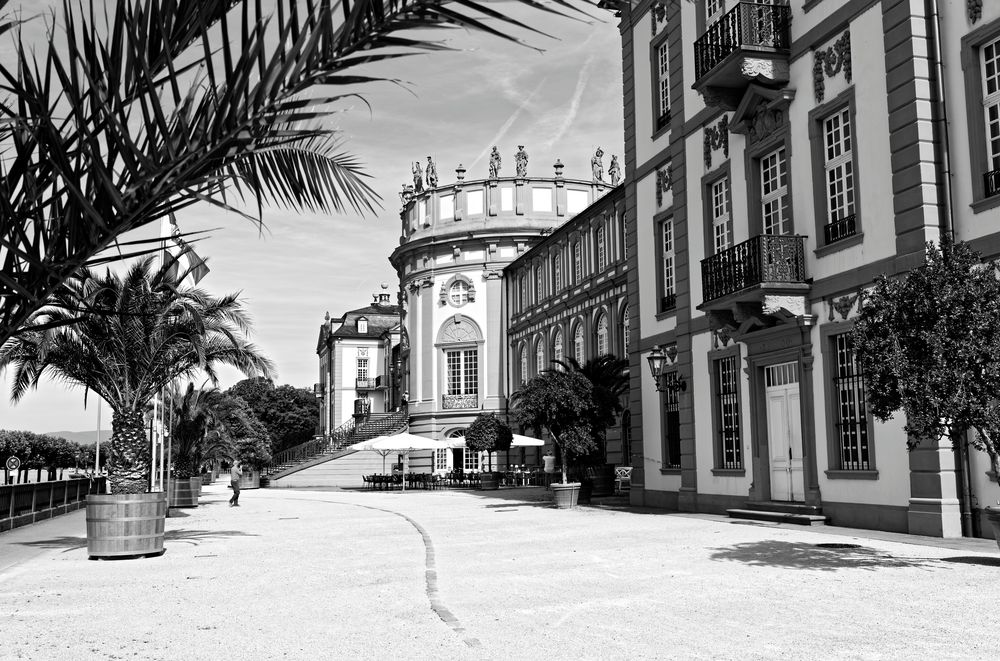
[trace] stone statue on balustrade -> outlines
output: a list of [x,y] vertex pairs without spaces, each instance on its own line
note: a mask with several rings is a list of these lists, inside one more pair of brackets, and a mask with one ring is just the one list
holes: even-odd
[[610,165],[608,171],[612,186],[617,186],[621,178],[621,172],[619,163],[616,155],[612,155]]
[[593,179],[596,182],[603,182],[603,167],[602,158],[604,152],[599,146],[591,160]]
[[423,174],[419,162],[414,162],[412,168],[414,187],[414,193],[417,194],[423,192]]
[[516,176],[521,178],[526,177],[527,171],[528,155],[524,148],[523,144],[518,146],[518,151],[515,155]]
[[489,162],[489,179],[498,179],[501,162],[501,158],[497,147],[494,145],[491,152]]
[[426,175],[425,173],[427,188],[432,189],[437,188],[438,182],[438,176],[436,170],[436,166],[431,156],[427,156]]

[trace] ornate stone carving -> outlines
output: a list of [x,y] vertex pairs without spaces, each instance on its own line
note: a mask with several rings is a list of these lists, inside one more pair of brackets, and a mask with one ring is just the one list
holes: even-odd
[[852,68],[850,32],[848,29],[833,45],[826,49],[814,51],[813,77],[816,102],[820,103],[824,100],[825,92],[825,79],[836,75],[843,70],[847,82],[852,83]]
[[446,321],[441,334],[441,344],[477,342],[480,339],[477,330],[471,323],[467,322],[458,314],[450,321]]
[[515,160],[516,176],[522,178],[527,176],[528,155],[523,145],[518,145],[518,151],[515,155]]
[[[971,23],[975,23],[981,19],[982,13],[983,0],[967,0],[968,16]],[[654,30],[655,28],[655,19],[654,21]]]
[[419,162],[413,162],[412,166],[414,193],[418,194],[424,191],[423,183],[423,176],[421,167]]
[[478,402],[478,395],[442,395],[442,409],[477,409],[479,405]]
[[498,280],[502,278],[502,269],[485,269],[483,272],[483,279],[488,281],[489,280]]
[[501,163],[501,158],[497,147],[493,145],[489,160],[489,179],[494,180],[498,179]]
[[603,166],[602,159],[604,152],[599,146],[591,160],[593,182],[603,182]]
[[757,106],[752,119],[747,126],[747,137],[748,143],[753,144],[773,134],[784,126],[785,122],[785,115],[783,111],[779,109],[771,109],[766,101],[761,99]]
[[859,300],[859,294],[847,295],[831,300],[830,305],[829,320],[834,321],[834,310],[838,313],[842,319],[846,320],[854,305]]
[[676,364],[678,352],[676,345],[672,344],[667,347],[665,353],[667,359],[671,366]]
[[435,164],[434,163],[431,156],[428,156],[425,174],[427,187],[431,189],[437,188],[438,182],[438,177]]
[[654,0],[650,6],[651,28],[651,36],[655,36],[657,33],[659,28],[659,24],[666,24],[667,20],[667,4],[665,0]]
[[728,129],[728,115],[724,115],[714,127],[705,127],[704,132],[704,156],[706,169],[711,169],[712,165],[712,152],[721,148],[723,149],[724,157],[728,158],[729,154]]
[[616,155],[612,155],[608,171],[612,186],[617,186],[621,178],[621,169]]
[[656,207],[662,207],[664,194],[672,189],[672,171],[671,162],[668,161],[664,166],[657,168],[656,173],[655,191],[656,197]]
[[806,315],[806,300],[804,296],[793,296],[765,295],[762,307],[763,314],[797,317],[801,317]]
[[715,330],[714,335],[716,346],[717,349],[720,343],[722,347],[727,346],[732,337],[731,333],[729,328],[724,326]]

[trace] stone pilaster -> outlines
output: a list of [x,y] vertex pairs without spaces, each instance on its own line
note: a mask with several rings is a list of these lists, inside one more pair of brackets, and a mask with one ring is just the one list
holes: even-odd
[[962,537],[959,499],[957,492],[954,453],[949,439],[936,441],[924,440],[909,453],[910,479],[910,496],[908,514],[909,533],[914,534],[941,537]]

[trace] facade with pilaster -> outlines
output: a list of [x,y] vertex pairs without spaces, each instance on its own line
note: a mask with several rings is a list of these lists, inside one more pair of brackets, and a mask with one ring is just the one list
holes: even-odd
[[[436,177],[404,191],[400,243],[389,259],[399,275],[403,313],[401,370],[409,391],[410,432],[440,439],[462,432],[482,410],[506,413],[509,388],[507,373],[506,303],[503,288],[504,268],[573,216],[587,208],[611,188],[603,182],[564,178],[560,161],[553,166],[553,176],[528,176],[526,158],[514,176],[499,176],[499,159],[492,160],[489,178],[468,180],[460,165],[454,183],[438,185]],[[479,455],[458,449],[433,457],[434,470],[461,468],[472,471],[479,470]]]
[[[900,420],[880,423],[866,413],[864,371],[855,361],[849,334],[867,288],[878,274],[899,275],[923,263],[925,244],[950,231],[994,259],[1000,249],[1000,3],[893,0],[642,1],[619,4],[623,50],[626,158],[626,232],[631,339],[633,503],[688,511],[719,512],[786,505],[823,513],[833,524],[943,536],[990,534],[980,515],[1000,494],[986,456],[953,450],[950,443],[925,439],[910,453]],[[669,388],[658,392],[646,363],[656,347],[667,355]]]

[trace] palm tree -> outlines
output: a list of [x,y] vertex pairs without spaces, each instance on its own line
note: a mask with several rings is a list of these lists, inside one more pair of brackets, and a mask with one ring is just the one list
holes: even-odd
[[210,433],[224,424],[220,419],[220,405],[225,396],[218,388],[205,388],[197,389],[190,381],[182,394],[178,389],[171,388],[172,439],[173,449],[174,475],[178,478],[190,478],[199,475],[201,464],[210,443]]
[[[381,80],[356,71],[359,67],[416,53],[449,49],[441,43],[414,38],[412,29],[462,27],[519,42],[504,29],[537,30],[494,8],[487,0],[275,0],[272,14],[263,10],[261,0],[113,0],[62,0],[62,16],[53,21],[44,44],[22,38],[15,18],[0,15],[0,33],[13,35],[14,63],[0,63],[0,256],[0,343],[20,330],[65,280],[82,268],[103,263],[100,252],[116,244],[121,233],[152,223],[201,201],[236,211],[227,190],[256,204],[255,222],[260,222],[264,203],[297,209],[373,211],[378,200],[357,159],[343,151],[339,133],[327,120],[366,85]],[[537,10],[562,15],[575,8],[565,0],[517,0]],[[148,252],[155,248],[134,240],[129,250]],[[10,0],[0,0],[1,12]]]
[[[166,273],[167,269],[153,270],[153,258],[147,256],[131,266],[123,276],[109,272],[98,278],[89,271],[63,285],[50,300],[52,304],[31,315],[28,323],[40,329],[22,332],[0,346],[0,374],[10,365],[15,372],[11,398],[15,403],[48,372],[55,378],[93,392],[103,398],[113,410],[108,470],[111,493],[145,493],[148,488],[150,449],[144,432],[143,415],[145,405],[171,381],[203,371],[212,382],[217,382],[215,367],[224,363],[248,375],[271,374],[274,366],[245,338],[250,329],[249,317],[235,294],[216,298],[197,288],[179,287]],[[79,301],[87,301],[87,309],[76,324],[58,325],[69,317]]]
[[610,354],[589,359],[582,365],[573,357],[567,357],[563,360],[553,360],[552,362],[569,371],[580,373],[593,384],[593,397],[598,410],[599,420],[605,427],[614,424],[614,416],[625,408],[623,401],[629,390],[629,363],[627,359],[622,359]]

